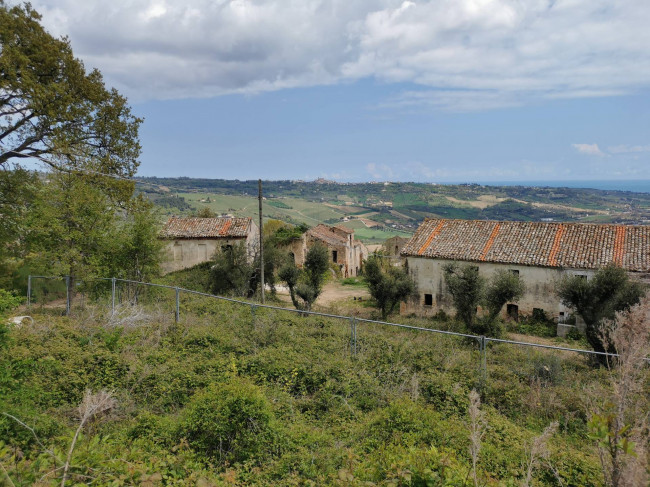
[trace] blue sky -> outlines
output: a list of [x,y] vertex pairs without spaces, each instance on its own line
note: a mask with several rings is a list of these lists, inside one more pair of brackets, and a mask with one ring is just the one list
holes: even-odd
[[109,4],[71,0],[44,0],[33,3],[54,35],[68,35],[76,55],[105,75],[106,81],[128,96],[136,114],[144,117],[140,175],[206,177],[237,179],[313,179],[319,177],[338,180],[471,181],[650,179],[650,3],[633,0],[606,1],[602,0],[454,0],[424,1],[253,0],[211,1],[115,0]]

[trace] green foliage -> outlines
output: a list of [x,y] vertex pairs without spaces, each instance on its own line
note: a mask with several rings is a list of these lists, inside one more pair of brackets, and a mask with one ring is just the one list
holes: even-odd
[[299,240],[302,236],[309,228],[306,224],[300,224],[295,226],[284,225],[278,228],[269,238],[269,244],[276,246],[285,246],[290,244],[295,241]]
[[19,296],[14,292],[7,291],[3,289],[0,289],[0,318],[4,316],[7,312],[12,310],[17,307],[23,302],[23,298]]
[[188,441],[193,448],[215,459],[219,464],[241,462],[252,459],[259,463],[266,457],[278,453],[281,446],[281,430],[276,420],[270,403],[259,388],[245,380],[233,377],[227,383],[216,384],[194,397],[185,410],[180,425],[179,434]]
[[586,325],[586,337],[595,351],[616,353],[615,348],[611,344],[606,348],[603,342],[603,336],[606,332],[603,321],[614,319],[616,312],[626,310],[639,302],[646,292],[645,286],[641,283],[631,279],[625,270],[612,264],[598,270],[591,279],[586,279],[579,276],[568,276],[559,282],[557,288],[557,294],[565,305],[574,309],[583,319]]
[[220,295],[229,295],[252,297],[256,291],[257,283],[255,276],[257,271],[254,263],[248,253],[245,243],[240,242],[234,245],[225,247],[218,250],[214,256],[210,273],[210,290],[213,294]]
[[445,265],[443,269],[445,282],[448,290],[452,297],[458,318],[465,324],[468,330],[474,331],[474,327],[477,308],[481,299],[484,285],[484,280],[479,274],[478,267],[470,264],[459,266],[455,261]]
[[158,237],[159,230],[156,215],[152,204],[140,196],[131,201],[128,210],[124,219],[117,222],[116,227],[112,229],[108,246],[104,255],[105,262],[104,267],[105,275],[125,279],[149,282],[160,274],[160,265],[162,258],[163,243]]
[[17,167],[0,171],[0,287],[11,288],[12,283],[10,278],[15,266],[16,258],[20,257],[24,250],[23,244],[27,231],[24,221],[29,208],[29,204],[39,184],[38,178],[36,174]]
[[[253,316],[248,307],[197,296],[183,296],[183,324],[173,324],[169,312],[136,326],[109,324],[100,306],[74,319],[36,315],[34,325],[10,329],[8,345],[0,354],[0,411],[14,415],[34,429],[43,444],[64,458],[78,422],[70,419],[87,388],[114,390],[118,403],[115,420],[94,422],[78,441],[70,484],[87,482],[82,475],[92,475],[95,484],[240,485],[464,485],[472,463],[468,455],[467,393],[478,384],[478,352],[471,346],[453,337],[358,326],[359,353],[349,354],[349,327],[337,320],[258,308]],[[561,429],[553,440],[551,461],[564,485],[599,485],[598,459],[587,440],[587,420],[580,394],[586,384],[597,383],[604,371],[590,369],[582,357],[560,356],[562,375],[544,349],[531,362],[530,353],[495,343],[488,351],[489,379],[484,385],[483,401],[488,423],[477,471],[482,486],[520,485],[526,456],[525,446],[549,421],[560,420]],[[0,414],[0,460],[17,486],[34,484],[44,475],[60,484],[60,472],[28,429]],[[542,469],[537,480],[539,485],[559,485],[551,471]],[[547,366],[552,373],[535,390],[533,376],[546,373]],[[154,307],[141,310],[152,316]]]
[[374,298],[377,305],[381,312],[382,319],[386,319],[388,315],[392,313],[397,305],[401,302],[412,296],[416,293],[416,287],[415,283],[405,268],[392,266],[389,260],[382,254],[375,253],[368,258],[365,264],[364,271],[365,280],[367,284],[370,295]]
[[213,210],[208,207],[202,207],[192,214],[193,217],[204,218],[214,218],[217,216]]
[[297,268],[293,262],[289,262],[279,270],[278,276],[289,288],[292,301],[296,309],[309,311],[320,294],[330,266],[329,257],[329,253],[326,247],[319,243],[315,243],[309,250],[306,255],[304,265],[302,270]]
[[[45,161],[51,166],[72,169],[89,168],[97,172],[129,177],[136,173],[139,153],[138,129],[142,120],[133,116],[125,99],[115,89],[107,90],[98,70],[86,73],[83,63],[74,57],[67,38],[57,39],[46,32],[40,24],[40,15],[28,4],[10,7],[2,1],[0,5],[0,90],[3,94],[3,113],[11,115],[0,120],[0,144],[3,148],[0,158],[0,167],[6,167],[7,161],[33,156]],[[114,186],[114,189],[132,191],[130,183]]]
[[[504,270],[497,270],[488,282],[479,274],[479,267],[471,264],[459,265],[456,261],[443,266],[444,277],[447,288],[452,297],[457,314],[470,332],[482,335],[497,337],[502,333],[501,325],[498,320],[499,314],[506,303],[516,301],[525,293],[525,286],[519,276]],[[477,319],[476,315],[479,303],[486,308],[487,312],[482,318]]]
[[96,275],[101,269],[104,257],[113,238],[111,234],[116,224],[116,214],[108,209],[112,207],[109,198],[95,185],[84,176],[71,173],[54,172],[49,174],[49,182],[42,187],[37,196],[29,220],[30,234],[31,262],[38,269],[53,275],[68,275],[74,278]]

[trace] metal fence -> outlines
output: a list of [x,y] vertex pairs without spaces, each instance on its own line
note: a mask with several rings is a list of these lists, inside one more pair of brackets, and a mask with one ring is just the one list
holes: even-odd
[[[27,306],[45,305],[53,300],[64,301],[66,314],[71,314],[73,295],[83,305],[88,301],[106,306],[112,317],[122,303],[158,304],[176,322],[180,321],[183,300],[198,297],[232,304],[242,310],[248,308],[253,322],[262,312],[300,315],[306,318],[312,317],[346,324],[345,347],[353,357],[364,352],[370,353],[374,342],[372,338],[378,330],[395,332],[424,334],[429,337],[436,336],[439,355],[448,363],[453,362],[455,356],[463,355],[463,360],[470,360],[476,364],[476,378],[479,383],[485,383],[489,370],[497,377],[502,376],[504,381],[513,376],[553,382],[559,377],[571,382],[573,376],[582,370],[589,370],[589,362],[605,356],[612,358],[617,355],[581,349],[487,337],[402,323],[398,323],[313,311],[304,311],[219,296],[179,287],[115,278],[96,278],[73,282],[70,277],[28,276]],[[270,320],[279,318],[267,314],[266,318]],[[363,325],[363,339],[358,336]],[[174,303],[172,312],[169,300]],[[512,370],[502,370],[508,366]]]

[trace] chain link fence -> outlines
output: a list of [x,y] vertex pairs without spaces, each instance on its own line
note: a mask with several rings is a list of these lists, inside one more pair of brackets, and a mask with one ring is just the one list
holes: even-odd
[[[299,325],[323,331],[322,338],[329,340],[328,347],[361,360],[373,360],[381,365],[384,356],[407,358],[409,353],[426,353],[431,367],[461,375],[479,387],[489,384],[497,400],[507,402],[513,383],[529,383],[531,404],[540,408],[551,407],[555,390],[559,394],[577,381],[584,380],[594,374],[593,363],[602,355],[615,355],[574,348],[569,348],[539,343],[492,338],[426,327],[311,311],[304,311],[213,295],[179,287],[114,278],[97,278],[73,281],[70,277],[29,276],[27,301],[29,306],[52,312],[70,314],[91,304],[100,306],[106,310],[110,321],[137,324],[144,317],[133,310],[145,310],[159,322],[178,323],[185,313],[207,323],[250,323],[257,332],[273,334],[272,325]],[[406,373],[393,363],[385,363],[385,374],[399,375]]]

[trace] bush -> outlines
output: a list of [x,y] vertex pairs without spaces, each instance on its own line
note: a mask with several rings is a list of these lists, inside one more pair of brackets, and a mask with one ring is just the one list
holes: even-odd
[[15,292],[10,292],[0,288],[0,317],[4,316],[5,313],[14,309],[19,306],[23,302],[23,298],[19,296],[16,296]]
[[259,388],[247,381],[239,378],[232,378],[228,383],[216,384],[195,396],[190,402],[184,413],[179,430],[180,436],[185,438],[193,448],[217,460],[220,464],[259,460],[278,452],[281,438],[281,433],[270,403]]

